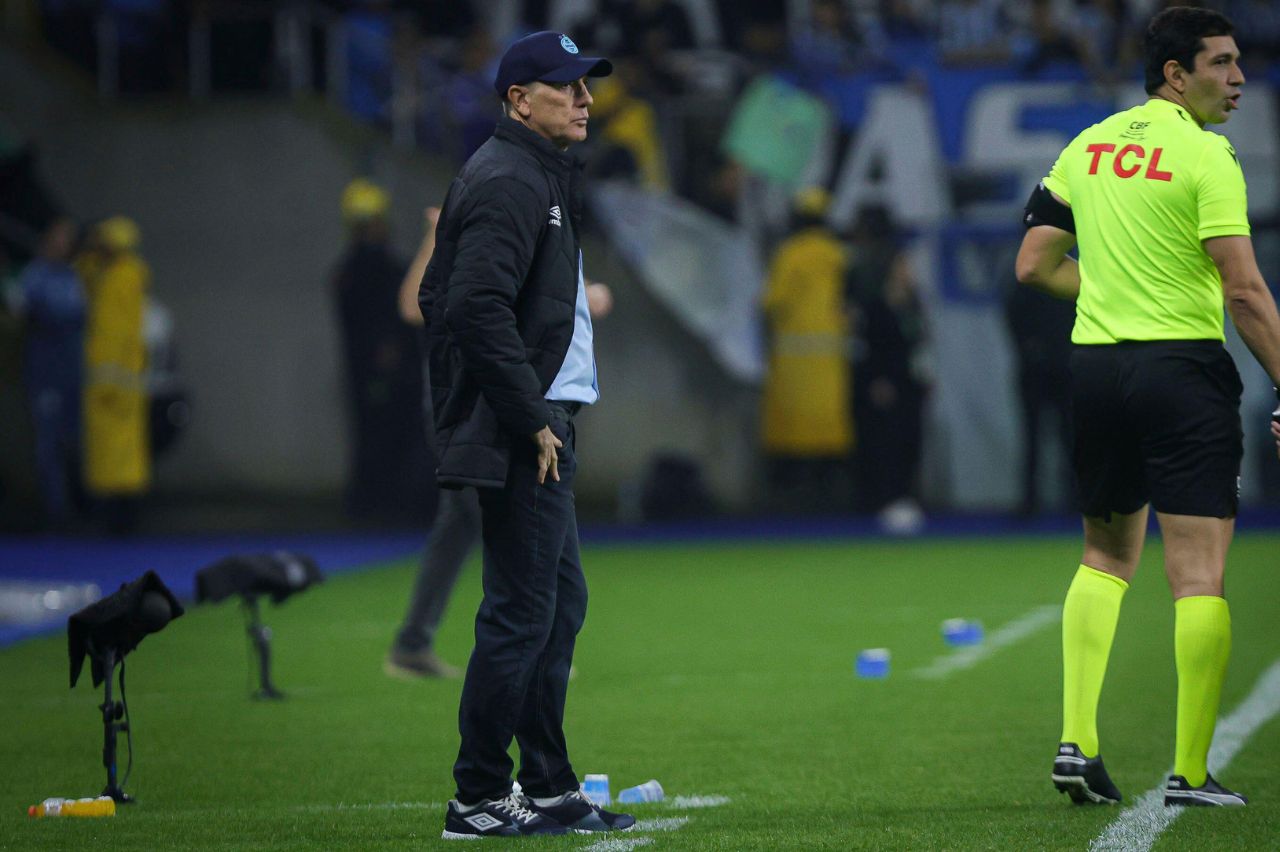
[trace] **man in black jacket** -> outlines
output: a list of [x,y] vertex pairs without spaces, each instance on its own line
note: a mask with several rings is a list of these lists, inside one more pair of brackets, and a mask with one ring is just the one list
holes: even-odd
[[[627,829],[635,819],[602,810],[583,795],[568,757],[563,728],[564,704],[575,639],[585,617],[587,593],[580,561],[572,484],[576,468],[573,415],[599,398],[579,244],[581,168],[564,152],[586,138],[590,98],[586,78],[611,73],[609,61],[581,56],[569,36],[541,31],[514,43],[502,58],[494,85],[505,113],[492,136],[467,162],[449,189],[437,226],[437,244],[419,293],[426,326],[431,396],[436,428],[439,483],[445,487],[476,487],[480,497],[484,551],[484,596],[476,620],[476,643],[466,674],[459,716],[461,747],[454,767],[457,795],[447,808],[444,839]],[[509,747],[513,736],[520,745],[522,795],[512,793]]]

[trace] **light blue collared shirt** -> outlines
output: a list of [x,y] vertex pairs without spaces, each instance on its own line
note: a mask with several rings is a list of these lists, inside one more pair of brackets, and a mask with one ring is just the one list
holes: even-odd
[[552,400],[593,404],[599,399],[596,365],[593,350],[593,328],[587,300],[583,271],[582,254],[580,250],[579,255],[579,269],[573,334],[564,362],[546,394],[547,399]]

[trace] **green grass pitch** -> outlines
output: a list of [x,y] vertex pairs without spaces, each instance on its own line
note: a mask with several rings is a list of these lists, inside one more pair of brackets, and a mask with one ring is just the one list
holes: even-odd
[[[584,556],[592,597],[569,696],[568,735],[577,771],[609,773],[614,791],[656,777],[670,801],[633,808],[638,817],[666,828],[621,837],[652,839],[644,848],[704,850],[847,849],[1084,849],[1120,811],[1072,807],[1047,778],[1060,726],[1060,633],[1055,621],[945,679],[925,680],[911,674],[949,651],[940,636],[940,621],[957,616],[982,619],[989,635],[1038,607],[1060,604],[1077,562],[1080,542],[1064,537],[585,546]],[[127,660],[136,767],[127,787],[139,800],[111,820],[29,820],[25,807],[48,796],[93,795],[102,787],[101,726],[87,677],[68,691],[65,635],[0,649],[0,849],[407,849],[439,845],[444,803],[450,796],[460,682],[404,682],[384,676],[381,662],[409,594],[415,565],[410,559],[335,577],[264,616],[274,630],[275,681],[290,697],[279,703],[253,702],[243,620],[233,603],[196,608],[139,647]],[[1172,762],[1175,683],[1172,648],[1173,611],[1154,539],[1124,606],[1102,703],[1101,737],[1111,776],[1130,800],[1159,783]],[[1245,810],[1191,810],[1160,835],[1156,850],[1280,849],[1280,718],[1262,725],[1220,777],[1254,799]],[[1235,640],[1222,714],[1231,713],[1280,654],[1280,535],[1238,536],[1227,571]],[[464,575],[437,645],[443,657],[461,665],[468,654],[480,573],[473,563]],[[853,677],[854,654],[868,646],[892,649],[892,674],[881,682]],[[669,799],[678,796],[727,796],[721,806],[678,810]],[[574,837],[527,841],[537,848],[586,848],[600,838]]]

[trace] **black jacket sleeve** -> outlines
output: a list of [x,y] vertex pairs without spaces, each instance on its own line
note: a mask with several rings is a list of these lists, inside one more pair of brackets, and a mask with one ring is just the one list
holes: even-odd
[[515,304],[532,263],[541,229],[545,226],[547,203],[532,186],[514,177],[497,177],[481,183],[464,205],[456,255],[446,292],[446,326],[461,358],[463,368],[472,376],[504,429],[514,434],[532,435],[550,422],[549,410],[537,376],[528,360],[516,319]]

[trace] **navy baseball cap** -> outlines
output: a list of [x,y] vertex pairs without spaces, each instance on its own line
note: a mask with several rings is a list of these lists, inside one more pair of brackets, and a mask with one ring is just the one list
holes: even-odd
[[578,48],[567,34],[542,30],[522,38],[512,44],[503,55],[494,82],[494,87],[500,97],[505,97],[510,86],[525,84],[536,81],[559,82],[571,82],[585,76],[598,77],[608,76],[613,70],[612,62],[604,58],[581,56]]

